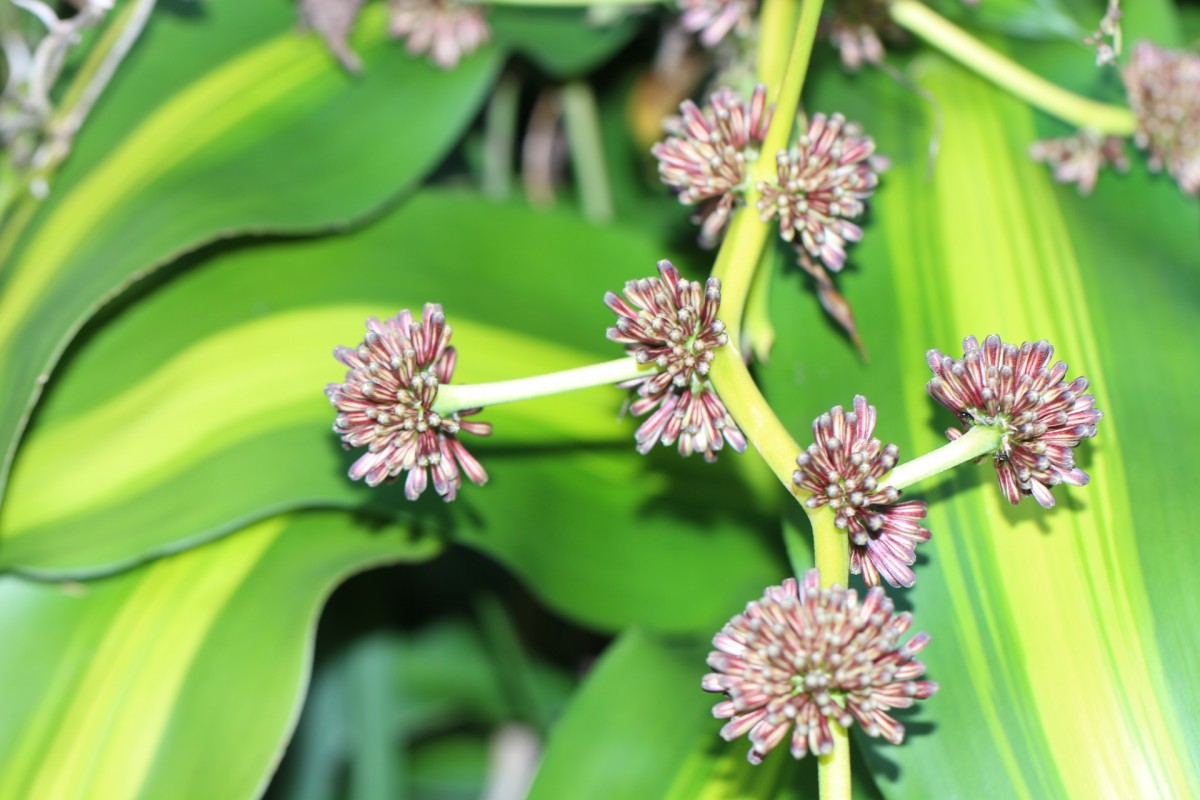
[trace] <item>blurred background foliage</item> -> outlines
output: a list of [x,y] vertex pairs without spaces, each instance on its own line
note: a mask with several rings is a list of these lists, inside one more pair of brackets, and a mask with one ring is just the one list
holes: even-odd
[[[456,382],[479,382],[567,368],[617,356],[602,297],[667,258],[696,278],[712,267],[681,207],[658,182],[648,148],[682,98],[707,92],[710,65],[695,47],[664,63],[675,12],[667,7],[489,8],[493,41],[444,71],[387,38],[385,6],[368,3],[349,41],[363,69],[348,73],[283,0],[159,2],[59,167],[24,183],[10,142],[0,239],[0,475],[0,754],[0,797],[511,798],[574,798],[815,797],[815,767],[777,753],[758,769],[745,764],[745,743],[724,744],[699,683],[712,633],[789,570],[779,532],[806,522],[754,453],[706,464],[663,449],[638,458],[620,390],[598,389],[486,410],[496,435],[472,447],[492,479],[449,503],[350,483],[322,386],[343,377],[330,349],[360,340],[364,318],[442,302],[460,352]],[[880,410],[879,436],[911,456],[935,447],[951,422],[924,394],[926,349],[953,351],[965,335],[1051,340],[1073,371],[1088,375],[1106,419],[1080,456],[1093,484],[1061,493],[1054,511],[1004,505],[988,468],[968,468],[913,491],[932,505],[915,589],[891,593],[934,638],[924,657],[942,692],[907,716],[904,748],[859,740],[854,785],[858,797],[1182,797],[1200,794],[1195,580],[1181,540],[1191,529],[1192,441],[1200,431],[1195,363],[1200,295],[1200,215],[1195,202],[1139,162],[1083,198],[1024,156],[1031,140],[1070,132],[924,46],[897,45],[883,69],[847,74],[826,42],[818,42],[803,105],[860,121],[892,162],[837,287],[853,306],[866,357],[822,311],[808,279],[780,245],[758,341],[775,345],[754,370],[777,415],[802,444],[814,416],[863,392]],[[1076,91],[1121,103],[1121,82],[1081,44],[1104,8],[1081,0],[984,0],[977,9],[945,1],[936,7],[1018,61]],[[1179,47],[1200,35],[1200,6],[1147,0],[1126,8],[1125,35]],[[67,54],[62,84],[86,70],[103,25]],[[0,0],[11,37],[17,6]]]

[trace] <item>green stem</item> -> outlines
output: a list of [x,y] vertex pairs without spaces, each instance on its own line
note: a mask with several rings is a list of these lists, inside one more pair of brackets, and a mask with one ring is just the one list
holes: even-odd
[[847,533],[835,527],[836,515],[826,504],[809,514],[813,530],[816,567],[820,570],[821,586],[828,587],[836,584],[846,586],[849,579],[849,539]]
[[584,215],[589,221],[605,222],[613,218],[613,202],[609,184],[600,129],[600,120],[595,97],[588,82],[579,79],[565,85],[561,93],[565,131]]
[[[755,185],[761,180],[770,179],[775,169],[774,154],[781,149],[785,149],[791,136],[821,12],[822,0],[802,0],[787,60],[783,64],[783,73],[767,72],[767,66],[774,70],[780,69],[777,61],[769,65],[760,65],[759,79],[768,89],[768,98],[774,97],[775,109],[759,158],[752,169],[744,206],[735,213],[713,268],[713,274],[722,281],[722,318],[733,342],[739,342],[743,314],[754,272],[774,226],[760,219],[755,207],[759,194]],[[764,28],[764,36],[779,35]],[[789,3],[795,0],[777,0]]]
[[795,486],[791,480],[797,466],[795,460],[801,449],[775,414],[750,375],[738,350],[731,343],[717,350],[710,373],[710,377],[722,401],[743,432],[782,484],[800,500],[806,499],[810,493]]
[[742,347],[750,352],[755,360],[762,363],[767,361],[776,336],[775,330],[770,318],[769,305],[771,283],[775,270],[775,257],[779,251],[769,248],[763,251],[760,262],[755,271],[751,284],[743,317]]
[[895,0],[888,6],[892,20],[969,68],[1034,106],[1073,125],[1103,134],[1122,136],[1133,135],[1137,126],[1136,117],[1129,109],[1097,102],[1070,92],[1032,72],[997,52],[916,0]]
[[798,5],[796,0],[764,0],[759,17],[759,25],[760,35],[756,54],[758,80],[771,88],[773,84],[767,83],[768,79],[778,82],[784,74],[794,38]]
[[[847,587],[849,578],[849,539],[847,534],[835,526],[836,516],[827,504],[809,515],[813,530],[816,567],[820,570],[821,587],[829,587],[835,584]],[[818,757],[819,800],[851,800],[850,748],[847,732],[831,719],[830,725],[833,736],[833,749],[826,755]]]
[[827,755],[818,757],[819,792],[819,800],[846,800],[852,796],[851,786],[850,747],[848,732],[835,721],[829,720],[834,746],[832,751]]
[[445,384],[439,387],[433,410],[444,416],[461,411],[547,396],[580,389],[614,384],[634,379],[655,371],[654,365],[642,365],[633,357],[627,356],[620,359],[538,376],[481,384]]
[[978,425],[973,427],[962,436],[928,453],[896,467],[889,473],[880,478],[878,482],[880,486],[892,486],[898,489],[903,489],[923,480],[966,462],[997,451],[1001,445],[1002,429]]

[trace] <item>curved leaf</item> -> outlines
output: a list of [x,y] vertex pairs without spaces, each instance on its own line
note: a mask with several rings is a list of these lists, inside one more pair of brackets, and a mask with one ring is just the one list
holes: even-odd
[[[710,714],[716,697],[700,689],[708,646],[693,644],[665,644],[636,629],[627,631],[608,649],[555,728],[530,795],[531,800],[551,800],[564,797],[585,800],[620,797],[689,800],[696,798],[770,797],[787,800],[817,795],[815,760],[794,761],[783,747],[757,767],[746,762],[747,739],[726,743],[717,736],[722,723]],[[854,797],[864,800],[880,796],[866,778],[854,782]]]
[[559,78],[574,78],[595,67],[625,45],[637,33],[640,15],[627,9],[612,9],[614,18],[598,21],[593,9],[531,7],[497,5],[490,8],[489,19],[497,43],[527,56],[542,68]]
[[[765,376],[772,399],[804,421],[862,391],[881,410],[877,434],[911,456],[941,444],[953,419],[924,394],[923,353],[932,346],[953,353],[964,336],[998,332],[1008,341],[1048,338],[1075,374],[1086,374],[1105,414],[1098,436],[1079,449],[1092,485],[1056,489],[1059,507],[1047,512],[1029,501],[1013,509],[1002,499],[990,465],[967,465],[948,478],[909,491],[930,501],[931,542],[921,547],[916,589],[894,594],[934,640],[922,656],[943,689],[910,717],[910,739],[903,749],[869,748],[871,763],[887,797],[1191,796],[1200,790],[1195,724],[1200,710],[1200,683],[1195,676],[1194,599],[1180,592],[1191,571],[1178,557],[1174,539],[1187,524],[1186,503],[1163,502],[1164,497],[1187,496],[1192,459],[1176,442],[1200,432],[1194,371],[1178,369],[1197,328],[1200,255],[1196,209],[1164,176],[1150,176],[1139,163],[1128,176],[1102,175],[1096,197],[1080,199],[1072,188],[1053,185],[1047,170],[1024,157],[1036,133],[1034,113],[986,83],[931,56],[915,65],[921,85],[934,95],[944,128],[932,178],[926,177],[926,153],[933,120],[911,124],[918,100],[879,86],[875,106],[854,109],[894,161],[872,209],[876,220],[853,259],[870,269],[842,276],[842,289],[855,305],[873,361],[866,370],[828,329],[801,317],[780,298],[773,309],[781,341]],[[811,367],[812,349],[828,350],[824,365]],[[794,427],[802,444],[810,440],[802,421]],[[796,381],[798,363],[811,369]]]
[[[0,767],[0,795],[7,797],[89,796],[115,798],[246,797],[261,792],[295,721],[308,677],[312,638],[319,607],[332,588],[349,574],[372,565],[429,558],[439,550],[436,541],[397,527],[356,526],[347,514],[313,512],[269,519],[227,538],[122,575],[85,584],[49,585],[0,576],[0,634],[21,656],[0,661],[0,695],[5,712],[0,721],[0,746],[7,755]],[[186,774],[204,779],[180,780]]]
[[[434,166],[473,115],[499,62],[496,51],[479,53],[448,74],[412,58],[383,38],[381,12],[367,15],[359,48],[367,65],[365,76],[353,79],[340,71],[313,36],[297,36],[290,6],[214,0],[196,18],[160,14],[82,138],[78,151],[13,253],[10,228],[0,238],[0,369],[6,377],[0,390],[0,483],[5,476],[28,411],[50,369],[81,324],[105,300],[151,270],[202,243],[239,232],[315,230],[349,222],[373,210]],[[411,124],[418,108],[421,124]]]
[[[491,439],[467,441],[491,474],[487,487],[466,486],[452,505],[430,497],[415,505],[404,500],[399,486],[370,490],[344,476],[355,455],[342,452],[330,430],[333,415],[321,388],[344,375],[330,348],[361,339],[364,318],[440,299],[456,332],[459,382],[483,381],[572,367],[620,354],[601,334],[612,317],[601,301],[605,290],[651,271],[661,252],[653,242],[616,229],[596,229],[567,214],[546,215],[456,194],[422,194],[390,217],[354,234],[321,241],[289,242],[239,249],[175,280],[114,319],[65,368],[17,462],[10,499],[3,511],[0,565],[46,576],[97,574],[198,543],[282,508],[316,504],[372,508],[436,527],[499,558],[531,582],[541,596],[592,624],[615,627],[634,619],[669,629],[708,631],[778,574],[769,509],[734,513],[756,484],[737,473],[755,462],[730,456],[714,466],[667,451],[645,460],[633,454],[632,423],[618,420],[623,393],[606,388],[486,410],[497,431]],[[58,479],[66,450],[77,473],[90,477],[65,494]],[[491,243],[508,238],[526,243],[524,253],[494,249]],[[545,276],[563,274],[570,291]]]

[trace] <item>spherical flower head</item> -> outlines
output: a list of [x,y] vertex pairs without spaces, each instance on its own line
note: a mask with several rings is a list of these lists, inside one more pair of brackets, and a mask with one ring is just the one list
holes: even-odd
[[724,325],[717,317],[720,301],[720,280],[710,277],[705,284],[685,280],[668,260],[658,262],[659,276],[627,282],[622,297],[609,291],[604,301],[617,316],[617,324],[607,330],[608,339],[626,345],[626,350],[642,364],[654,364],[658,370],[621,385],[637,389],[637,398],[630,407],[635,416],[651,414],[636,432],[637,449],[645,455],[657,442],[669,447],[677,441],[680,454],[702,453],[706,461],[714,461],[725,444],[740,453],[747,447],[745,438],[707,378],[716,350],[729,342]]
[[367,336],[357,348],[337,347],[333,355],[349,369],[343,383],[327,385],[326,394],[338,412],[333,428],[341,437],[346,448],[366,446],[368,450],[350,467],[349,476],[373,486],[406,472],[405,496],[415,501],[427,487],[431,474],[435,491],[447,501],[454,500],[464,473],[479,486],[487,481],[486,471],[456,438],[461,431],[488,436],[492,425],[463,419],[477,412],[472,410],[445,416],[434,410],[439,386],[450,382],[456,361],[456,350],[449,345],[451,330],[439,305],[427,304],[418,323],[407,309],[389,320],[367,319]]
[[853,412],[847,412],[839,405],[813,422],[814,442],[797,459],[798,469],[793,476],[793,484],[811,493],[804,503],[811,510],[828,505],[835,515],[835,526],[847,533],[850,540],[852,573],[861,574],[868,586],[879,586],[881,578],[894,587],[910,587],[916,582],[911,566],[915,561],[915,545],[929,540],[930,532],[919,525],[926,515],[926,504],[919,501],[898,502],[901,493],[893,487],[879,485],[879,480],[897,464],[898,447],[892,444],[885,446],[872,435],[876,420],[876,409],[861,396],[855,396]]
[[1131,59],[1122,72],[1129,103],[1139,121],[1134,140],[1138,148],[1150,150],[1150,168],[1157,171],[1164,167],[1187,195],[1200,194],[1200,55],[1161,48],[1147,42],[1140,42],[1133,51]]
[[865,210],[865,203],[879,183],[873,158],[875,146],[871,138],[863,136],[856,125],[847,124],[843,116],[815,114],[807,131],[791,149],[777,153],[777,179],[773,182],[761,181],[757,186],[761,196],[757,204],[763,222],[778,217],[781,237],[790,242],[797,238],[806,251],[823,262],[836,272],[844,266],[846,241],[860,241],[863,229],[848,220],[862,216]]
[[443,69],[451,69],[465,56],[473,52],[489,40],[491,32],[484,15],[484,7],[475,3],[460,3],[455,0],[390,0],[390,35],[395,38],[406,39],[408,52],[413,55],[427,54],[434,63]]
[[1035,142],[1030,148],[1029,155],[1033,160],[1051,165],[1054,178],[1059,183],[1076,183],[1080,195],[1089,195],[1094,188],[1099,172],[1103,167],[1111,166],[1120,172],[1125,172],[1130,165],[1125,153],[1125,142],[1121,137],[1100,135],[1088,130],[1081,130],[1072,136]]
[[756,765],[792,731],[789,750],[797,760],[811,751],[819,756],[833,751],[832,721],[846,729],[857,720],[865,734],[901,744],[905,727],[887,713],[890,709],[910,707],[915,700],[928,698],[938,690],[936,682],[915,680],[924,674],[925,666],[913,657],[928,644],[929,636],[921,632],[902,645],[898,641],[911,625],[911,614],[897,613],[881,588],[871,588],[860,606],[856,592],[837,585],[821,589],[818,570],[807,571],[800,586],[793,577],[765,590],[762,600],[752,601],[713,638],[716,649],[706,662],[715,671],[705,676],[701,685],[706,691],[727,693],[728,699],[713,706],[714,717],[728,720],[720,734],[728,742],[747,733],[752,746],[747,758]]
[[750,30],[754,14],[758,5],[757,0],[679,0],[679,7],[682,13],[680,21],[683,28],[697,34],[699,40],[705,47],[714,48],[732,32],[744,34]]
[[711,95],[709,104],[702,109],[688,99],[680,107],[680,117],[667,119],[668,138],[654,146],[651,151],[658,161],[659,174],[663,182],[677,191],[680,203],[700,206],[693,220],[701,225],[701,243],[708,247],[715,245],[726,225],[735,204],[742,199],[747,188],[748,165],[757,160],[774,108],[766,104],[766,88],[759,83],[748,104],[738,93],[726,88]]
[[[1102,413],[1094,408],[1094,396],[1084,393],[1089,383],[1083,375],[1068,383],[1064,380],[1068,367],[1064,362],[1050,364],[1054,349],[1047,341],[1025,342],[1020,347],[1003,343],[998,335],[989,335],[981,346],[973,335],[963,341],[964,357],[954,360],[935,349],[928,352],[927,361],[935,377],[926,385],[929,395],[956,414],[965,427],[981,425],[1001,430],[1001,444],[994,458],[1000,485],[1011,504],[1017,504],[1023,496],[1032,495],[1045,509],[1055,505],[1051,488],[1061,482],[1081,487],[1089,481],[1088,475],[1076,467],[1072,450],[1084,439],[1093,437]],[[946,436],[956,440],[963,431],[949,429]]]

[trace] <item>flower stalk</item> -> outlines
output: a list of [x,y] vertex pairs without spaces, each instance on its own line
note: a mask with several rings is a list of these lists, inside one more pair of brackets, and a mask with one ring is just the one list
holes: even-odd
[[899,25],[974,71],[1032,105],[1077,127],[1088,129],[1100,134],[1131,136],[1137,128],[1137,120],[1130,109],[1102,103],[1077,95],[1041,77],[989,47],[917,0],[894,0],[889,6],[891,18]]
[[641,364],[631,355],[615,360],[537,376],[488,383],[470,384],[446,384],[441,386],[433,410],[442,415],[552,395],[570,391],[625,382],[644,376],[657,370],[653,364]]
[[980,425],[973,427],[962,436],[924,455],[897,466],[880,480],[881,484],[892,486],[901,490],[968,461],[996,452],[1000,448],[1003,429]]
[[[764,155],[754,166],[745,199],[746,206],[735,214],[713,268],[713,275],[722,281],[724,318],[732,343],[740,341],[742,318],[754,274],[764,248],[770,237],[772,226],[759,218],[755,208],[759,198],[756,184],[762,180],[769,180],[775,170],[775,159],[770,155],[786,147],[791,136],[821,12],[822,0],[803,0],[792,37],[788,58],[783,62],[774,59],[768,64],[760,65],[759,81],[775,91],[773,117],[761,150]],[[775,32],[764,28],[764,39]],[[766,66],[777,71],[782,64],[782,73],[767,71]],[[776,0],[787,5],[791,0]],[[781,34],[788,35],[786,27]]]
[[835,721],[830,721],[830,729],[833,740],[833,749],[829,754],[818,757],[819,790],[819,800],[841,800],[851,797],[850,743],[848,731]]

